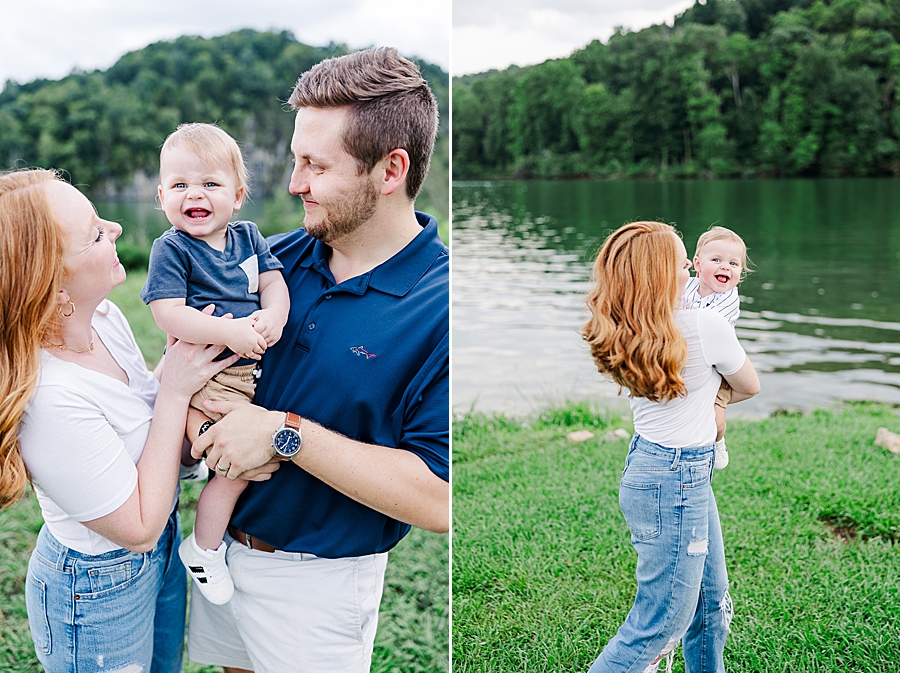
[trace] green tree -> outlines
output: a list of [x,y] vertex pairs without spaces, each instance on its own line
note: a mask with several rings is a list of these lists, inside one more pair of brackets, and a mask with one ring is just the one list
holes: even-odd
[[606,43],[595,40],[565,59],[455,80],[461,128],[454,130],[454,145],[459,153],[458,178],[477,166],[480,175],[557,176],[582,174],[651,176],[765,174],[791,176],[900,174],[900,0],[704,0],[675,18],[674,27],[659,24],[634,32],[619,28]]
[[[125,55],[106,71],[76,72],[57,81],[38,80],[24,84],[8,82],[0,94],[0,162],[7,167],[22,165],[62,168],[69,173],[73,182],[89,189],[96,196],[111,196],[127,188],[138,173],[157,174],[159,146],[181,122],[215,122],[240,141],[254,177],[254,195],[263,196],[283,188],[294,119],[283,108],[299,75],[323,59],[348,53],[346,46],[333,44],[318,48],[297,42],[290,32],[261,32],[247,29],[210,39],[187,36],[159,42]],[[447,144],[448,75],[437,66],[420,61],[419,66],[435,92],[442,115],[438,144],[441,148]],[[432,167],[432,173],[447,175],[441,167]]]

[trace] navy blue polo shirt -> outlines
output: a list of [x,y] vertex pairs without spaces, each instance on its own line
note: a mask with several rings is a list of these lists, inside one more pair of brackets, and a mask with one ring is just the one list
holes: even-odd
[[[290,315],[280,341],[266,351],[254,402],[271,410],[292,411],[354,440],[413,452],[441,479],[449,481],[449,254],[438,235],[436,219],[417,212],[422,231],[398,254],[367,273],[336,285],[328,265],[331,249],[299,230],[269,238],[270,248],[281,262],[291,301]],[[360,504],[291,463],[285,463],[267,482],[249,484],[237,504],[231,521],[237,528],[284,551],[311,553],[332,559],[391,550],[411,527]]]

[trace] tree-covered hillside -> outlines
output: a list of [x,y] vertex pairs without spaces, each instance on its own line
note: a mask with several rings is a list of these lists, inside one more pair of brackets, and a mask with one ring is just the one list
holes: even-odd
[[[139,196],[131,187],[136,177],[147,176],[155,194],[159,149],[166,136],[182,122],[217,122],[240,142],[253,175],[254,195],[263,196],[287,185],[289,146],[294,120],[283,106],[300,74],[322,59],[349,53],[344,44],[313,47],[298,42],[290,32],[270,33],[247,29],[211,39],[185,36],[172,41],[159,42],[124,56],[107,71],[75,72],[60,80],[37,80],[23,85],[8,81],[0,96],[0,166],[50,166],[66,170],[75,184],[86,187],[93,197],[124,195]],[[438,98],[443,120],[437,157],[443,156],[443,165],[436,157],[433,178],[447,182],[447,143],[448,75],[436,65],[418,62]]]
[[453,79],[453,117],[454,177],[653,176],[822,176],[900,174],[900,0],[699,0],[670,25],[657,25],[635,32],[620,30],[605,43],[596,40],[568,57],[532,66]]

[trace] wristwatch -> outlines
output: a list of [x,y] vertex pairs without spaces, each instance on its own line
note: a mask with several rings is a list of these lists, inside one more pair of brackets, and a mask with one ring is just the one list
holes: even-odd
[[291,412],[287,412],[284,424],[272,435],[272,444],[275,458],[285,461],[290,461],[300,450],[302,446],[302,438],[300,428],[301,417],[296,414]]

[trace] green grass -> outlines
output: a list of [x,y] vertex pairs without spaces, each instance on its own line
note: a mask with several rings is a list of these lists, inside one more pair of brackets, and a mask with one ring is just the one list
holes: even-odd
[[[438,536],[415,528],[389,555],[372,667],[374,673],[402,672],[417,673],[448,671],[449,631],[448,619],[449,609],[448,543],[447,536]],[[28,560],[42,522],[36,498],[30,492],[9,510],[0,513],[0,654],[0,671],[7,673],[36,673],[43,670],[36,659],[28,627],[24,593],[24,584]],[[193,525],[195,507],[201,486],[193,484],[183,487],[180,502],[183,533],[187,536]],[[211,673],[222,670],[217,667],[201,666],[186,659],[184,669],[187,673]]]
[[[730,672],[874,672],[895,670],[900,656],[900,554],[894,544],[900,537],[900,458],[872,445],[878,426],[900,429],[900,415],[893,407],[856,403],[840,409],[729,424],[730,465],[713,479],[722,522],[735,616],[725,654]],[[585,671],[625,618],[634,598],[636,557],[618,505],[618,483],[628,445],[627,440],[569,445],[565,435],[575,429],[592,429],[600,438],[611,428],[629,426],[627,421],[595,412],[585,405],[549,411],[529,423],[502,417],[468,416],[454,424],[453,643],[454,671]],[[683,661],[676,660],[675,671],[683,671]]]
[[[449,538],[414,529],[389,555],[372,667],[373,672],[431,673],[449,670]],[[0,513],[0,671],[7,673],[29,673],[42,671],[36,657],[28,628],[24,591],[28,560],[42,522],[39,506],[33,494],[29,493],[10,509]],[[165,344],[165,336],[156,326],[148,309],[137,296],[146,278],[146,272],[129,272],[127,281],[110,296],[127,316],[146,360],[152,365],[157,362]],[[184,535],[192,529],[196,504],[201,488],[198,484],[183,486],[179,504]],[[215,673],[221,668],[196,665],[186,659],[184,669],[188,673]]]

